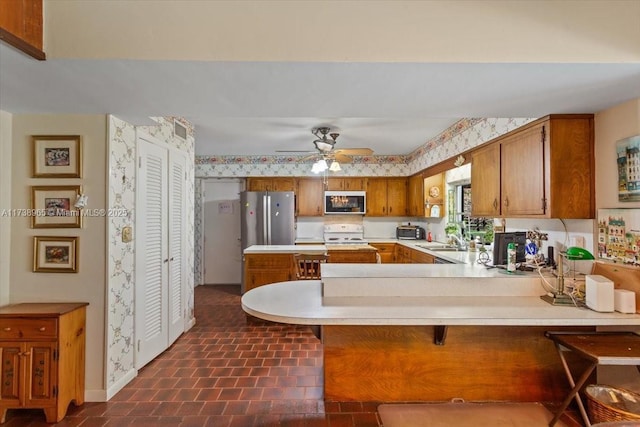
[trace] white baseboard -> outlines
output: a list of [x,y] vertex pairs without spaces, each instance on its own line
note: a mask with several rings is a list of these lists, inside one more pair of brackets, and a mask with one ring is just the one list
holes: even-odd
[[195,326],[196,322],[196,318],[194,317],[190,319],[186,322],[185,332],[189,330],[194,326]]
[[106,396],[106,400],[108,401],[131,381],[137,376],[138,371],[135,369],[131,369],[111,386],[107,389]]

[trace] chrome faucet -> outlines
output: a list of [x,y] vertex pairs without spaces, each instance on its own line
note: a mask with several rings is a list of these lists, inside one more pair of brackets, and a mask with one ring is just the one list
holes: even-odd
[[455,244],[457,249],[463,251],[468,249],[466,240],[462,237],[456,234],[449,234],[448,237],[450,242],[454,242]]

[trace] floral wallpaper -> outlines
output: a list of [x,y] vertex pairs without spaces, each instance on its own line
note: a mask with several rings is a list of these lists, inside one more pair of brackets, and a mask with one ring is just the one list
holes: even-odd
[[[292,156],[196,156],[196,176],[201,178],[224,177],[271,176],[315,176],[311,171],[312,162],[299,162],[300,157]],[[405,156],[354,156],[352,164],[341,164],[343,170],[333,176],[374,176],[397,175],[403,176],[408,174]]]
[[[110,115],[108,132],[109,156],[109,182],[108,207],[127,210],[127,217],[111,217],[108,221],[108,278],[107,317],[107,390],[134,368],[134,342],[135,336],[134,319],[135,239],[127,243],[121,241],[123,227],[135,225],[136,167],[136,127]],[[138,127],[157,139],[163,141],[187,154],[186,223],[186,248],[194,247],[194,140],[193,126],[184,119],[172,117],[155,117],[158,126],[144,126]],[[192,251],[187,250],[187,305],[189,318],[193,319],[194,256]],[[188,130],[186,141],[173,135],[173,120],[179,120]]]
[[134,367],[134,353],[133,349],[134,331],[133,303],[134,299],[134,248],[135,240],[124,244],[121,239],[123,227],[135,224],[135,210],[136,134],[134,126],[110,115],[108,135],[109,152],[108,169],[108,196],[107,205],[109,209],[124,209],[127,213],[127,217],[109,217],[107,223],[108,248],[107,321],[107,388]]
[[205,197],[203,180],[198,177],[195,181],[195,189],[194,193],[195,207],[194,228],[195,232],[194,263],[194,282],[196,286],[204,283],[203,266],[204,237],[203,226],[204,206],[203,202]]
[[464,119],[458,122],[442,133],[414,151],[407,157],[409,168],[409,175],[413,174],[428,167],[441,162],[482,144],[534,120],[534,118],[486,118],[482,119]]

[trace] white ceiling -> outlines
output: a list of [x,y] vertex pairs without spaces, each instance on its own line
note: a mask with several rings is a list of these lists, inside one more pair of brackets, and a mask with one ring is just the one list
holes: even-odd
[[470,117],[538,117],[551,113],[594,113],[631,99],[640,98],[640,64],[560,64],[520,63],[516,64],[468,63],[353,63],[154,61],[66,59],[34,60],[0,42],[0,109],[13,113],[112,114],[133,122],[145,123],[148,116],[173,115],[185,117],[196,126],[196,155],[275,155],[277,150],[313,150],[311,128],[327,125],[340,131],[337,148],[370,147],[379,155],[408,154],[461,118]]

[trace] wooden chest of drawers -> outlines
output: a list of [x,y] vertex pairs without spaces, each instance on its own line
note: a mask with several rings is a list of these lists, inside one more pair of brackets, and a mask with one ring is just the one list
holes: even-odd
[[87,303],[24,303],[0,307],[0,422],[4,422],[7,409],[18,408],[43,408],[47,422],[57,422],[63,420],[70,402],[80,405],[84,403],[85,351],[85,327]]

